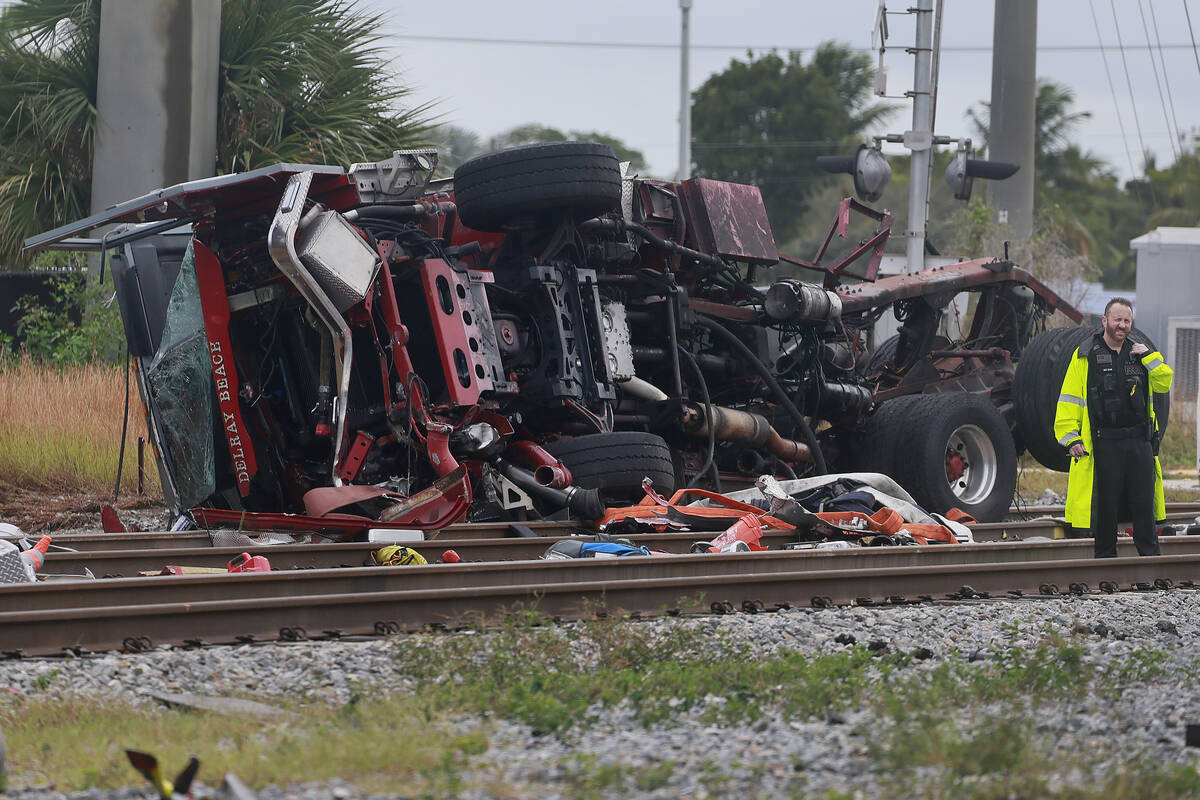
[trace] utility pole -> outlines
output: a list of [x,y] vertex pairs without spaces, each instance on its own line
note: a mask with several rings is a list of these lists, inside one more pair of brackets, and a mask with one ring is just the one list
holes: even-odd
[[1035,165],[1035,133],[1037,0],[995,0],[992,73],[989,132],[989,159],[1020,164],[1020,170],[1009,180],[988,182],[989,198],[998,215],[997,221],[1011,226],[1014,241],[1026,240],[1032,232]]
[[91,206],[93,213],[161,187],[213,175],[215,170],[218,65],[221,0],[106,0],[101,6],[97,90],[97,131],[94,157]]
[[678,181],[687,180],[690,176],[691,148],[690,140],[691,134],[691,110],[689,84],[689,17],[693,0],[679,0],[679,7],[681,11],[681,66],[680,73],[679,162]]
[[916,38],[914,50],[914,85],[910,94],[913,100],[913,116],[912,129],[904,134],[904,143],[911,151],[909,203],[906,236],[907,271],[914,272],[924,268],[931,158],[933,142],[933,78],[932,74],[933,52],[933,0],[918,0],[916,7]]

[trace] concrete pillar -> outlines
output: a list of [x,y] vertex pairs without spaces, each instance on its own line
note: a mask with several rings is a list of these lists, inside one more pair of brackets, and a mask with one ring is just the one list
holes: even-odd
[[152,190],[184,181],[211,176],[215,173],[217,97],[221,0],[104,0],[101,6],[100,44],[97,95],[98,122],[91,204],[93,213]]
[[1012,226],[1014,242],[1027,239],[1032,229],[1035,167],[1034,154],[1036,65],[1037,0],[995,0],[989,143],[988,160],[1016,163],[1021,167],[1015,175],[1005,180],[988,182],[988,202],[998,213],[998,221]]

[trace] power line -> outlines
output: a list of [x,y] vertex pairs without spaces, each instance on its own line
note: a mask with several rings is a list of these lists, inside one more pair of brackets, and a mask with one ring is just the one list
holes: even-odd
[[[1148,48],[1157,91],[1160,99],[1160,104],[1168,131],[1171,131],[1171,120],[1168,114],[1167,106],[1161,82],[1159,78],[1158,66],[1155,62],[1154,55],[1151,45],[1150,34],[1141,0],[1138,0],[1138,7]],[[1171,146],[1172,158],[1178,158],[1179,154],[1175,140],[1172,137]],[[1164,78],[1165,76],[1165,63],[1164,65]]]
[[[1171,116],[1174,123],[1175,132],[1175,136],[1182,150],[1183,145],[1183,141],[1180,128],[1177,117],[1173,99],[1173,93],[1169,81],[1168,73],[1163,53],[1160,45],[1159,52],[1159,57],[1163,70],[1163,75],[1167,93],[1167,97],[1170,104]],[[1161,39],[1158,29],[1156,15],[1153,5],[1153,0],[1147,0],[1154,29],[1155,37],[1156,41],[1161,45]]]
[[1187,3],[1187,0],[1182,0],[1187,21],[1189,34],[1191,40],[1192,48],[1196,61],[1198,71],[1200,71],[1200,50],[1198,50]]
[[1143,165],[1142,173],[1145,174],[1145,161],[1147,154],[1143,139],[1130,76],[1115,8],[1115,0],[1110,0],[1110,6],[1112,11],[1118,44],[1129,93],[1135,127],[1137,134]]
[[[601,41],[544,39],[529,39],[403,34],[395,34],[391,37],[398,40],[474,44],[555,47],[620,49],[679,50],[679,43],[653,42]],[[772,51],[815,52],[817,45],[744,45],[704,44],[693,43],[688,46],[693,50],[726,51]],[[1036,49],[1040,52],[1095,52],[1104,46],[1080,45],[1039,45]],[[991,53],[993,47],[984,45],[942,45],[942,53]],[[1171,50],[1194,49],[1194,43],[1161,44],[1162,49]],[[869,48],[849,48],[852,52],[871,53],[877,52]],[[1130,50],[1150,50],[1149,46],[1131,45]]]
[[1093,0],[1089,0],[1089,6],[1097,35],[1105,71],[1108,82],[1113,99],[1115,112],[1129,165],[1131,177],[1137,174],[1133,164],[1127,136],[1113,81],[1110,72],[1099,26],[1098,21],[1094,8]]

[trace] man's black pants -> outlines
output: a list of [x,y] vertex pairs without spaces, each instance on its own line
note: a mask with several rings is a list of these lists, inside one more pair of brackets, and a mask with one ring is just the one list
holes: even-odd
[[1140,555],[1160,555],[1160,549],[1155,527],[1154,503],[1155,489],[1155,466],[1151,444],[1142,437],[1106,439],[1096,435],[1093,439],[1093,490],[1091,512],[1091,525],[1096,558],[1116,557],[1118,513],[1122,497],[1126,497],[1133,525],[1133,539]]

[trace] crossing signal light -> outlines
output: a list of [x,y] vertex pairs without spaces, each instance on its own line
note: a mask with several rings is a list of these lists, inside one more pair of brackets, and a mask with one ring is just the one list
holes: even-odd
[[837,174],[843,173],[853,175],[855,193],[859,199],[866,202],[873,202],[879,199],[890,180],[892,172],[889,162],[880,149],[860,145],[855,156],[820,156],[816,159],[819,166],[826,172]]
[[1009,178],[1018,171],[1019,165],[1011,163],[970,158],[971,149],[960,148],[947,167],[945,173],[945,180],[953,192],[956,199],[969,200],[975,178],[994,180],[1001,180]]

